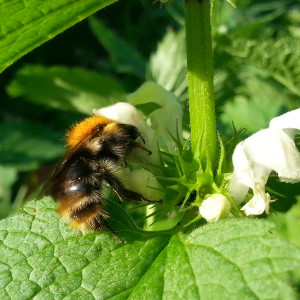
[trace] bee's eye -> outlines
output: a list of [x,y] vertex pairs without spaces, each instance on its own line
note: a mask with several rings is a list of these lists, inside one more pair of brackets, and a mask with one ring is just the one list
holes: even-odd
[[96,128],[98,132],[104,131],[103,130],[103,128],[107,125],[105,124],[99,124],[99,126],[98,124]]

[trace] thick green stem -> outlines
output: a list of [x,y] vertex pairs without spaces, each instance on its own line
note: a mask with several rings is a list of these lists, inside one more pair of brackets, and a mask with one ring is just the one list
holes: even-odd
[[[186,39],[187,51],[188,82],[189,98],[190,122],[191,128],[192,148],[194,153],[200,150],[202,163],[206,161],[206,153],[214,166],[216,166],[217,144],[216,130],[215,107],[214,98],[213,75],[212,45],[211,36],[210,13],[210,0],[185,0]],[[199,144],[201,140],[200,149],[198,149]]]

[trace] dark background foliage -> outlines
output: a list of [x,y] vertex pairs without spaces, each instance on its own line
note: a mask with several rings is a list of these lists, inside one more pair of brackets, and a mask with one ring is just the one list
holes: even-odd
[[[183,1],[176,0],[166,5],[144,0],[127,0],[103,9],[92,17],[81,22],[31,52],[15,63],[0,75],[1,110],[0,115],[0,172],[1,184],[0,203],[2,218],[15,210],[28,198],[35,196],[37,189],[64,150],[62,141],[66,128],[90,113],[90,108],[104,106],[119,100],[124,100],[126,93],[132,92],[146,80],[154,80],[177,94],[184,108],[184,128],[188,130],[187,90],[185,63],[178,72],[178,80],[171,84],[173,70],[170,65],[177,65],[177,61],[185,61],[184,48],[184,40],[177,35],[184,25]],[[216,110],[218,121],[218,127],[225,140],[232,135],[232,120],[237,128],[246,128],[248,135],[266,126],[271,118],[286,111],[299,107],[300,82],[298,62],[300,57],[300,2],[295,0],[279,1],[236,1],[237,9],[225,2],[214,0],[212,16],[214,52]],[[299,185],[293,185],[289,190],[290,201],[277,202],[274,208],[286,212],[295,201]],[[98,93],[103,95],[86,103],[86,109],[77,104]],[[172,64],[168,64],[154,59],[159,55],[165,55]],[[94,81],[100,83],[96,88],[88,84]],[[101,88],[105,83],[111,87],[106,90]],[[283,183],[282,194],[287,189]],[[64,85],[58,84],[57,77]],[[176,51],[171,52],[172,45]]]

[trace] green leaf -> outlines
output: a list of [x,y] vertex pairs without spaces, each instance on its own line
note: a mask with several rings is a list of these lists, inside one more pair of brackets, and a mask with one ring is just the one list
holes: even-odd
[[274,229],[271,223],[261,220],[229,220],[201,227],[189,234],[176,234],[170,240],[165,236],[157,237],[132,243],[125,242],[121,244],[106,230],[99,234],[95,233],[82,234],[72,230],[60,219],[55,211],[55,204],[49,197],[39,201],[27,203],[21,212],[0,222],[0,299],[7,299],[135,299],[285,299],[296,299],[294,292],[282,278],[282,273],[300,266],[300,249],[281,239],[273,238],[269,231]]
[[271,12],[271,13],[267,14],[255,19],[250,22],[244,22],[247,24],[241,24],[240,23],[241,27],[234,31],[233,35],[235,38],[240,37],[246,38],[248,37],[255,36],[259,30],[265,27],[281,15],[284,14],[285,10],[283,6],[281,8]]
[[9,213],[11,209],[11,188],[17,179],[17,171],[15,168],[5,167],[0,165],[0,219],[6,217]]
[[43,163],[48,162],[62,155],[64,151],[62,143],[59,143],[64,134],[55,132],[40,124],[28,122],[20,122],[8,121],[0,124],[0,164],[6,167],[12,167],[20,171],[34,170]]
[[49,67],[29,65],[17,72],[15,79],[11,82],[7,89],[8,93],[13,97],[23,97],[32,102],[42,105],[69,111],[78,112],[90,115],[93,108],[97,108],[114,103],[126,96],[122,87],[116,79],[99,74],[99,73],[78,68],[68,68],[61,66]]
[[121,244],[107,231],[98,234],[92,233],[84,235],[69,229],[67,225],[60,219],[55,211],[55,204],[49,197],[36,202],[30,202],[24,207],[22,212],[5,220],[0,223],[0,251],[2,258],[0,264],[0,299],[7,299],[57,299],[68,298],[101,299],[116,297],[124,298],[139,281],[165,246],[167,241],[165,237],[152,239],[147,241],[139,241],[132,244]]
[[[300,238],[299,234],[300,226],[299,222],[300,216],[300,202],[298,201],[287,213],[276,212],[276,214],[271,214],[270,218],[277,226],[278,229],[276,233],[277,235],[287,239],[294,243],[295,244],[300,247]],[[300,196],[298,194],[298,200],[299,200]],[[285,199],[283,200],[287,201],[290,199]]]
[[298,96],[300,96],[300,69],[298,63],[300,59],[300,43],[298,39],[288,36],[284,37],[280,37],[276,39],[272,39],[254,40],[241,38],[233,40],[230,45],[225,48],[226,51],[232,55],[239,57],[245,61],[268,72],[269,75],[285,86]]
[[0,73],[19,58],[40,45],[92,14],[108,5],[118,0],[59,0],[61,1],[45,0],[42,1],[38,0],[0,0],[0,18],[1,22],[0,31]]
[[[300,235],[299,237],[300,225],[299,221],[300,219],[300,208],[299,195],[298,197],[298,201],[288,212],[284,213],[280,213],[272,214],[270,218],[277,226],[278,230],[275,233],[276,235],[289,240],[299,247],[300,247]],[[297,287],[299,293],[300,291],[300,269],[291,272],[291,278]],[[290,199],[285,199],[283,200],[287,201]]]
[[248,134],[255,132],[263,128],[267,128],[271,119],[281,114],[283,106],[282,104],[285,97],[281,90],[278,89],[265,79],[252,77],[248,79],[244,79],[244,85],[237,90],[238,95],[236,96],[232,102],[225,103],[221,117],[222,123],[227,125],[229,132],[232,132],[232,121],[234,124],[237,129],[246,128]]
[[181,100],[187,100],[187,73],[186,58],[185,35],[185,31],[183,30],[178,33],[172,31],[168,31],[165,35],[163,39],[158,45],[157,50],[151,56],[148,68],[147,80],[154,81],[163,87],[167,90],[173,92]]
[[185,24],[184,11],[184,3],[181,1],[176,0],[174,1],[169,1],[168,4],[164,6],[164,8],[179,24],[183,26]]
[[117,71],[121,73],[130,74],[137,76],[143,79],[145,78],[145,61],[143,57],[135,50],[133,46],[126,42],[126,40],[118,36],[112,31],[108,28],[98,19],[94,17],[90,17],[89,21],[91,28],[94,34],[109,54],[112,62]]
[[235,9],[237,7],[236,2],[238,1],[234,0],[227,0],[227,2],[233,6]]

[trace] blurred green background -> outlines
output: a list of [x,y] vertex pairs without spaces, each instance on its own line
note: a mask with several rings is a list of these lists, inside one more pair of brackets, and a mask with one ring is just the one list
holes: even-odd
[[[93,108],[97,108],[121,101],[125,101],[126,94],[131,93],[146,80],[154,81],[171,91],[179,98],[184,109],[184,129],[188,132],[188,112],[183,0],[175,0],[165,5],[146,0],[125,0],[112,5],[71,28],[33,51],[4,71],[0,76],[1,109],[0,114],[0,219],[16,211],[26,200],[36,197],[41,184],[49,174],[55,163],[64,152],[63,138],[66,128],[90,114]],[[232,121],[236,128],[247,128],[247,135],[267,126],[271,118],[292,109],[299,108],[300,84],[300,0],[235,1],[237,8],[222,0],[214,0],[213,5],[212,28],[214,54],[216,111],[218,128],[225,142],[233,135]],[[286,185],[278,182],[277,178],[271,178],[270,186],[288,197],[290,201],[278,201],[272,207],[278,211],[287,211],[296,201],[296,197],[299,192],[299,185]]]

